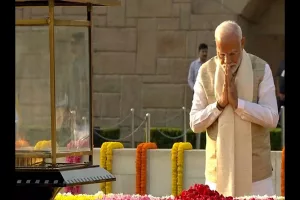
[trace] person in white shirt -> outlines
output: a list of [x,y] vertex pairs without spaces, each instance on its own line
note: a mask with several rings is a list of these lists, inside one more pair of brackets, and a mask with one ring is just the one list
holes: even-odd
[[252,195],[274,195],[272,179],[271,151],[269,129],[276,127],[279,118],[278,113],[274,82],[270,67],[265,61],[258,57],[247,53],[244,49],[245,38],[243,37],[241,28],[236,22],[230,21],[225,21],[218,26],[215,31],[215,35],[217,56],[209,60],[200,67],[194,88],[194,93],[190,115],[190,126],[194,133],[200,133],[206,130],[206,167],[205,171],[206,183],[210,188],[219,192],[225,195],[237,196]]
[[199,58],[193,61],[190,65],[188,77],[188,83],[192,91],[194,91],[194,85],[196,81],[196,79],[199,69],[203,63],[205,63],[207,59],[208,48],[207,44],[203,43],[201,43],[198,48],[199,56]]

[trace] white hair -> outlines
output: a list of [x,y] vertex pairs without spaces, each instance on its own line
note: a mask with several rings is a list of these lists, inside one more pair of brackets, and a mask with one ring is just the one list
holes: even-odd
[[219,25],[217,27],[215,30],[215,39],[216,41],[220,40],[223,36],[230,34],[234,34],[237,35],[240,40],[242,39],[242,32],[241,28],[236,22],[228,20],[223,22]]

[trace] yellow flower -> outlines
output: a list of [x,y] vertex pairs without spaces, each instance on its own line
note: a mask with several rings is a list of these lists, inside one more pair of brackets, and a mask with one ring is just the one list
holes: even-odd
[[171,151],[172,170],[172,195],[177,195],[177,156],[178,148],[180,143],[178,142],[176,143],[174,143]]
[[[103,169],[107,169],[106,162],[107,159],[106,156],[107,147],[109,142],[105,142],[101,145],[100,154],[100,167],[105,168]],[[100,183],[100,190],[104,192],[105,193],[106,191],[105,186],[106,188],[106,183],[104,182],[105,183]]]
[[183,176],[184,158],[184,151],[187,150],[191,150],[192,148],[192,147],[191,143],[187,142],[183,143],[180,143],[178,147],[177,162],[177,195],[181,193],[183,189]]
[[63,194],[59,193],[55,198],[55,200],[98,200],[103,199],[104,194],[101,192],[96,193],[98,194],[92,195],[87,195],[83,194],[75,195],[69,194],[71,193]]
[[[119,142],[105,142],[107,143],[103,143],[103,153],[101,150],[101,153],[99,153],[104,155],[100,155],[100,164],[102,163],[104,167],[104,161],[101,161],[101,159],[106,161],[105,164],[106,168],[105,169],[111,173],[112,173],[112,169],[113,153],[113,149],[119,149],[124,148],[123,144]],[[106,194],[107,194],[111,193],[112,189],[112,184],[111,182],[107,182],[102,184],[101,185],[101,190]],[[105,147],[105,152],[104,150]],[[102,149],[102,147],[100,148]]]

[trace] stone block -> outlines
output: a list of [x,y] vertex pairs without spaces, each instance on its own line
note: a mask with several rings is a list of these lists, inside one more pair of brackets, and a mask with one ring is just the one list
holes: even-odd
[[23,9],[23,19],[30,19],[32,16],[31,11],[32,13],[32,9],[27,7],[26,7],[24,8]]
[[185,57],[186,55],[186,36],[185,32],[179,31],[160,31],[159,33],[158,31],[157,42],[157,56],[160,57]]
[[115,149],[117,150],[113,150],[113,161],[112,170],[113,174],[126,175],[134,175],[136,174],[135,163],[136,152],[135,149]]
[[156,28],[157,24],[155,19],[138,19],[138,34],[137,55],[137,66],[136,73],[141,74],[155,74],[156,64],[156,39],[157,35]]
[[192,60],[188,59],[172,58],[167,59],[165,58],[160,58],[162,59],[158,59],[157,74],[165,74],[169,75],[168,81],[170,81],[170,83],[181,83],[186,84],[187,82],[188,73],[189,69],[190,61]]
[[156,74],[161,75],[168,75],[170,73],[170,69],[171,63],[170,59],[166,58],[158,58],[157,61]]
[[219,1],[215,1],[199,0],[192,0],[191,5],[192,10],[192,14],[232,14],[232,12],[224,5]]
[[139,15],[139,7],[138,9],[139,0],[126,0],[125,4],[126,8],[126,17],[138,17]]
[[179,28],[179,19],[177,18],[162,18],[157,20],[157,29],[160,30],[178,30]]
[[[51,121],[50,107],[50,103],[48,104],[41,105],[33,104],[29,104],[27,103],[23,105],[20,101],[19,103],[20,103],[19,107],[20,111],[20,118],[24,127],[29,126],[36,126],[43,127],[47,128],[50,127]],[[50,99],[50,97],[48,94],[48,99]]]
[[216,52],[216,46],[214,45],[212,46],[208,46],[208,54],[207,59],[209,59],[217,55]]
[[118,124],[120,119],[118,118],[108,118],[94,117],[93,124],[94,126],[98,126],[104,129],[109,128],[118,128]]
[[15,19],[17,20],[18,19],[22,19],[23,17],[23,8],[15,8]]
[[147,113],[151,114],[150,115],[150,121],[151,127],[165,127],[166,125],[166,109],[143,109],[142,114],[142,116],[146,116]]
[[137,19],[135,18],[126,18],[126,27],[136,27],[137,25]]
[[[166,115],[166,127],[174,127],[178,128],[183,129],[183,109],[181,108],[177,108],[179,109],[168,109]],[[188,114],[186,120],[188,121]]]
[[101,117],[101,96],[103,96],[99,93],[94,92],[93,95],[93,116],[96,117]]
[[197,44],[204,43],[205,43],[209,46],[213,46],[215,45],[214,32],[215,31],[198,31],[197,34]]
[[[151,194],[155,194],[158,196],[164,196],[169,195],[172,189],[172,170],[171,165],[172,167],[170,151],[166,150],[162,150],[158,151],[154,150],[149,150],[148,152],[148,156],[147,163],[149,163],[148,175],[149,179],[149,183],[161,183],[159,184],[148,184],[149,188],[149,193]],[[163,162],[165,166],[169,166],[170,167],[165,167],[159,168],[159,172],[157,166],[161,165],[159,164]],[[158,174],[156,173],[160,174],[157,176],[153,176],[153,174]],[[165,185],[164,189],[162,189],[161,185]]]
[[142,97],[143,107],[146,108],[178,108],[182,107],[184,98],[184,86],[182,85],[161,84],[145,84],[144,86],[143,84]]
[[135,72],[135,53],[127,53],[107,52],[108,53],[102,52],[96,52],[94,56],[93,62],[93,66],[94,74],[134,74]]
[[69,15],[63,14],[65,15],[60,15],[62,16],[57,17],[57,19],[64,20],[85,20],[88,18],[84,15]]
[[173,3],[172,8],[172,17],[179,17],[180,15],[180,4],[176,3]]
[[17,59],[16,60],[16,78],[43,78],[45,79],[50,78],[49,65],[49,55],[45,54],[41,55],[42,54],[29,53],[25,53],[19,52],[21,53],[16,55]]
[[172,16],[172,0],[163,0],[165,1],[157,0],[150,0],[152,1],[146,0],[127,0],[126,3],[126,16],[129,17],[168,17]]
[[119,93],[121,90],[121,79],[119,75],[94,75],[93,80],[93,90],[94,92],[107,93]]
[[136,175],[121,175],[115,174],[116,180],[117,181],[112,182],[112,189],[113,193],[118,193],[131,194],[135,194],[135,187],[136,179]]
[[204,14],[202,15],[191,15],[191,27],[189,27],[193,30],[207,30],[214,31],[217,26],[221,23],[226,20],[231,20],[235,21],[237,17],[233,14],[218,14],[220,15],[214,14]]
[[94,7],[93,8],[93,14],[96,15],[105,15],[107,12],[107,6],[96,6]]
[[187,50],[187,56],[190,57],[196,57],[198,54],[198,45],[200,44],[197,40],[197,32],[195,31],[191,31],[187,32],[187,44],[186,42],[187,48],[186,46]]
[[189,69],[190,61],[189,59],[173,59],[171,60],[170,61],[171,65],[170,66],[170,73],[171,83],[179,83],[186,84],[187,82],[188,73]]
[[48,79],[20,79],[19,82],[19,100],[20,104],[31,104],[29,105],[36,104],[49,105],[50,107],[50,80]]
[[193,0],[173,0],[174,3],[189,3]]
[[62,13],[65,15],[76,15],[87,16],[87,8],[83,6],[77,6],[75,7],[63,7],[62,9]]
[[107,26],[112,27],[121,27],[125,26],[125,18],[126,20],[125,13],[125,0],[121,0],[121,6],[116,6],[108,7],[107,10]]
[[181,4],[180,7],[180,29],[187,30],[191,29],[190,28],[190,23],[191,9],[191,5],[189,4]]
[[117,51],[128,52],[135,51],[136,49],[136,30],[133,28],[126,28],[122,29],[114,28],[94,28],[94,33],[93,37],[94,41],[94,46],[95,50],[104,51]]
[[[130,109],[134,107],[135,113],[135,115],[140,116],[141,110],[141,102],[142,104],[141,97],[142,85],[142,81],[141,77],[137,76],[122,76],[121,81],[122,88],[121,95],[121,119],[123,119],[130,113]],[[129,119],[124,121],[123,125],[131,125],[131,120]]]
[[92,18],[92,22],[94,27],[105,27],[107,23],[107,17],[105,16],[99,16],[97,15]]
[[102,94],[101,99],[101,117],[110,118],[119,118],[120,116],[120,94]]
[[[32,18],[43,17],[47,17],[49,15],[49,11],[48,7],[32,7],[31,10],[31,16]],[[62,7],[55,7],[54,12],[55,16],[58,16],[62,14]]]
[[[186,150],[184,153],[184,161],[185,159],[184,165],[184,169],[188,169],[189,170],[184,170],[184,174],[185,180],[189,178],[198,178],[202,179],[205,178],[204,170],[205,168],[205,155],[204,151],[192,150]],[[195,159],[196,158],[198,159]]]
[[143,75],[142,78],[143,83],[157,83],[155,84],[162,83],[169,83],[170,81],[171,80],[169,75]]

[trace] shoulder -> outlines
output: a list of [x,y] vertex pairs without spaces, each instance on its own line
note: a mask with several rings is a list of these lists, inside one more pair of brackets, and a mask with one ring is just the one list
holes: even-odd
[[201,76],[207,74],[208,72],[215,71],[216,65],[216,61],[217,57],[215,56],[213,57],[201,65],[200,70],[199,68],[199,72]]
[[190,65],[191,67],[196,65],[198,61],[198,59],[197,59],[193,61],[192,61]]
[[262,64],[264,66],[266,66],[264,65],[268,63],[267,62],[261,58],[255,55],[248,53],[248,54],[250,58],[252,63],[257,64]]

